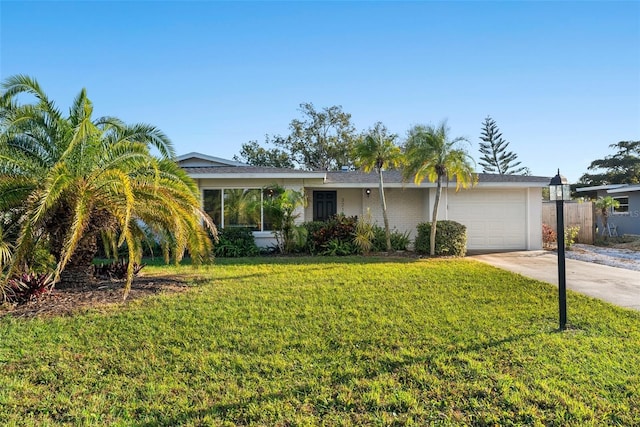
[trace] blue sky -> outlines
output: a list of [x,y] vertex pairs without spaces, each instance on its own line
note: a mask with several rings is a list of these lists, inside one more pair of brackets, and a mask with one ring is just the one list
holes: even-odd
[[115,115],[126,121],[153,123],[170,136],[179,154],[195,151],[230,159],[247,140],[264,141],[264,134],[287,134],[289,122],[299,116],[298,104],[311,101],[317,108],[340,104],[361,131],[380,121],[402,138],[412,125],[434,123],[447,119],[453,135],[469,138],[468,151],[477,159],[482,121],[491,114],[521,162],[536,175],[553,176],[558,167],[573,183],[593,160],[612,153],[608,145],[623,140],[640,140],[640,2],[193,2],[140,1],[20,2],[0,1],[0,78],[19,73],[34,76],[64,110],[82,87],[86,87],[98,115]]

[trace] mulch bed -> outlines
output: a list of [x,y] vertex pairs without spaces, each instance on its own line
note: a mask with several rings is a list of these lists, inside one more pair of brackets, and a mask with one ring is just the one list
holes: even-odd
[[100,281],[87,287],[71,289],[55,289],[39,298],[20,305],[5,303],[0,305],[0,318],[8,315],[18,318],[69,316],[88,309],[103,308],[120,305],[125,305],[129,302],[155,294],[181,292],[189,288],[178,277],[157,277],[138,277],[134,279],[131,289],[126,301],[123,301],[124,281],[106,280]]

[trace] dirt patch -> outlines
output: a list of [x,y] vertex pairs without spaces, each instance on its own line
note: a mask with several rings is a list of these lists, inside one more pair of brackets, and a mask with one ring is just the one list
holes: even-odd
[[158,276],[138,277],[134,281],[126,301],[123,301],[123,293],[124,281],[103,280],[90,286],[74,289],[56,289],[36,300],[20,305],[4,303],[0,305],[0,317],[8,315],[22,318],[68,316],[88,309],[103,308],[126,304],[132,301],[161,293],[168,293],[181,292],[189,288],[179,277]]
[[598,246],[619,249],[624,249],[629,250],[636,251],[640,252],[640,238],[633,237],[629,236],[618,237],[610,238],[608,240],[596,243]]

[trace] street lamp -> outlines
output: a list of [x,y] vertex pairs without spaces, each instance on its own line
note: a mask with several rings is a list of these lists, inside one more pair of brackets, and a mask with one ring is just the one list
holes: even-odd
[[565,330],[567,317],[566,302],[566,285],[565,262],[564,214],[564,200],[570,200],[570,187],[566,178],[560,174],[559,169],[557,175],[552,178],[549,185],[550,195],[550,200],[556,202],[557,234],[558,273],[559,305],[559,316],[560,330]]

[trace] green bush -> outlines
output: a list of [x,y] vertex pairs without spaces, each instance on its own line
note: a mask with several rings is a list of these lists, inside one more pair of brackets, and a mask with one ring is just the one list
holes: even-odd
[[565,241],[565,245],[566,249],[570,249],[573,245],[575,242],[580,230],[580,226],[574,226],[572,227],[565,227],[564,234]]
[[243,227],[232,227],[219,230],[218,234],[219,242],[215,245],[214,250],[215,256],[228,258],[253,256],[258,255],[260,251],[255,242],[251,229]]
[[[403,233],[396,230],[391,230],[391,246],[394,251],[403,251],[407,250],[410,240],[408,231]],[[382,252],[386,251],[386,241],[384,228],[374,224],[373,229],[374,233],[373,246],[372,250],[375,252]]]
[[353,242],[356,230],[357,221],[357,217],[353,216],[346,216],[343,214],[339,214],[324,222],[320,221],[307,222],[304,225],[308,232],[306,247],[307,251],[312,254],[331,254],[350,255],[357,254],[359,249]]
[[[466,230],[466,226],[454,221],[445,220],[437,222],[436,228],[435,251],[435,255],[440,256],[465,256],[467,239]],[[417,228],[418,234],[415,240],[415,251],[420,254],[430,254],[430,241],[431,223],[420,223]]]

